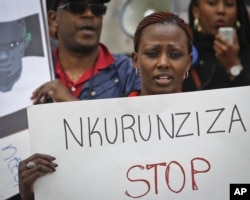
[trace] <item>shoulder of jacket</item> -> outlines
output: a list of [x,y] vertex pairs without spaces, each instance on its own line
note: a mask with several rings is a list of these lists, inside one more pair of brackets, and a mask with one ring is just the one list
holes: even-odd
[[113,54],[114,58],[115,59],[113,64],[114,66],[119,68],[122,67],[126,67],[124,66],[129,67],[127,66],[132,67],[133,67],[133,63],[131,57],[130,57],[125,54]]

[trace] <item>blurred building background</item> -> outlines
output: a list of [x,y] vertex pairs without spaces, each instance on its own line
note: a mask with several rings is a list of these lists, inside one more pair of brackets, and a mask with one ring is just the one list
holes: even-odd
[[133,50],[133,44],[132,35],[127,34],[133,32],[133,30],[126,30],[131,29],[138,24],[143,15],[151,12],[154,10],[169,11],[173,12],[177,14],[187,21],[188,3],[189,5],[190,0],[112,0],[107,4],[108,8],[107,14],[104,16],[103,27],[101,42],[105,43],[110,49],[114,53],[123,53],[130,54]]

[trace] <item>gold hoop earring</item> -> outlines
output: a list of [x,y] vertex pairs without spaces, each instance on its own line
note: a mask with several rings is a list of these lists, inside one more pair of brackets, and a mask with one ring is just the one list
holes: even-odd
[[189,71],[186,71],[184,77],[184,79],[187,79],[189,76]]
[[239,20],[237,20],[236,23],[236,27],[239,29],[241,26],[241,24]]
[[136,67],[136,75],[140,77],[141,75],[140,69]]
[[199,23],[199,19],[197,18],[195,18],[194,21],[194,28],[199,32],[203,31],[202,30],[202,29]]

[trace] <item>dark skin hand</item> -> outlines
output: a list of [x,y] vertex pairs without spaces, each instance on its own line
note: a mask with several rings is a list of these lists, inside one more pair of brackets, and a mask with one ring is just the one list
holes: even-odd
[[226,71],[228,72],[232,66],[237,65],[240,63],[238,56],[239,50],[240,49],[238,40],[237,35],[234,31],[234,39],[233,44],[231,44],[227,41],[224,39],[218,33],[215,37],[214,46],[215,54],[220,63],[224,66]]
[[[37,179],[47,174],[52,173],[56,171],[57,164],[52,162],[56,159],[55,158],[49,155],[43,154],[35,154],[24,160],[19,163],[18,178],[19,176],[19,190],[22,200],[34,200],[34,184]],[[33,168],[29,169],[26,164],[31,161],[36,164]]]
[[74,96],[71,93],[68,88],[64,86],[60,80],[57,79],[46,83],[42,85],[33,92],[31,98],[33,100],[33,104],[40,104],[44,103],[50,98],[51,98],[53,102],[60,102],[73,101],[77,101],[78,99]]

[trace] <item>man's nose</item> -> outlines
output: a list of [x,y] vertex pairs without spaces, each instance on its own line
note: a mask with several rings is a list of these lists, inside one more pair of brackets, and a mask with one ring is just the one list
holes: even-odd
[[85,16],[92,17],[94,16],[94,12],[93,14],[91,7],[90,9],[90,6],[87,6],[83,12],[82,11],[81,16]]

